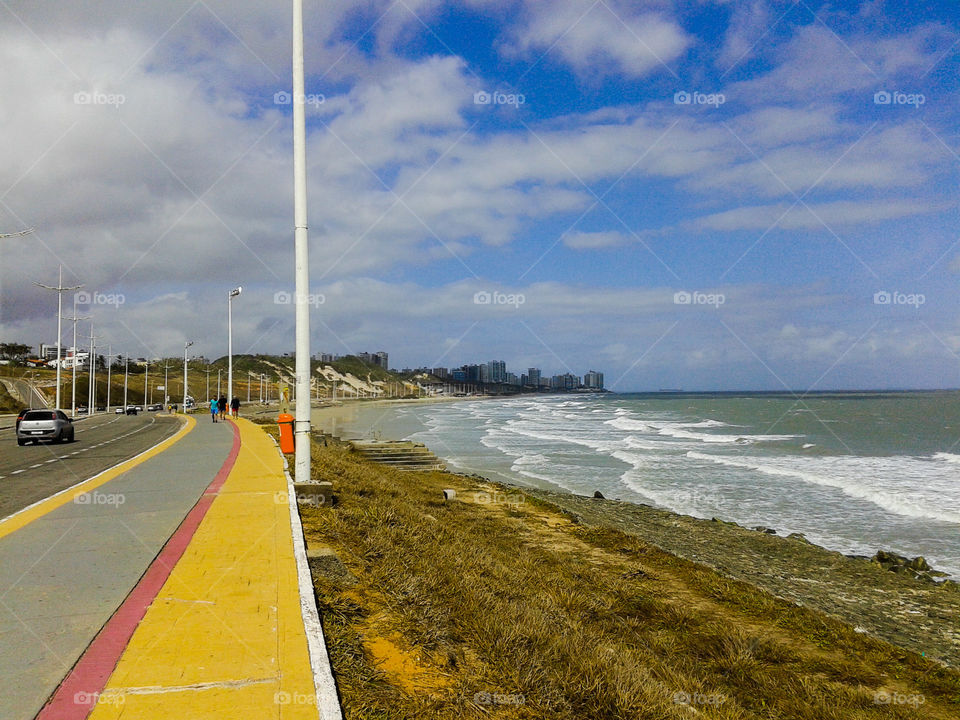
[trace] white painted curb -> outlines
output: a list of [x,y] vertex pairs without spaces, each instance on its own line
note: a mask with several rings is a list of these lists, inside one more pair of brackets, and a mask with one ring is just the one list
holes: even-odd
[[274,443],[283,460],[285,476],[287,480],[288,490],[287,494],[291,523],[299,586],[302,619],[304,624],[313,674],[317,700],[318,717],[322,720],[343,720],[335,681],[326,648],[322,625],[320,621],[313,589],[312,577],[307,561],[301,520],[299,514],[296,495],[287,460],[273,436],[269,436]]

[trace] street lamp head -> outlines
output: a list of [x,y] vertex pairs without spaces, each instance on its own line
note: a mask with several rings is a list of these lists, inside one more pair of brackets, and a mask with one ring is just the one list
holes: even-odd
[[229,297],[232,298],[240,295],[242,291],[242,286],[238,286],[238,287],[231,291],[230,290]]
[[185,341],[185,349],[193,345],[195,343],[192,341]]

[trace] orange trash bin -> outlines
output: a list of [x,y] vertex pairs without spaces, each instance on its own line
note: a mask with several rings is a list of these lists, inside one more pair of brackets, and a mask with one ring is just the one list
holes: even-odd
[[286,413],[278,415],[279,437],[279,442],[282,453],[291,454],[295,453],[294,424],[294,417]]

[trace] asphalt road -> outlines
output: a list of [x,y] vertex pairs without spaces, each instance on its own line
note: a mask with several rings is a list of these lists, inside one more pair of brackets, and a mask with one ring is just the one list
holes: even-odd
[[103,471],[151,447],[174,433],[181,425],[175,418],[153,413],[142,413],[136,416],[116,415],[95,416],[75,423],[75,443],[17,446],[13,429],[0,430],[0,518],[6,517],[34,503]]

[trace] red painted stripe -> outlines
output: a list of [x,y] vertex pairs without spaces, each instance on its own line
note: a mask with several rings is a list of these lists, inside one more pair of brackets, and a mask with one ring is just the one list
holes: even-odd
[[62,682],[49,701],[37,716],[36,720],[85,720],[91,713],[136,629],[193,538],[195,533],[235,464],[241,446],[239,428],[233,423],[233,442],[231,450],[221,468],[204,493],[163,547],[135,587],[87,648],[70,673]]

